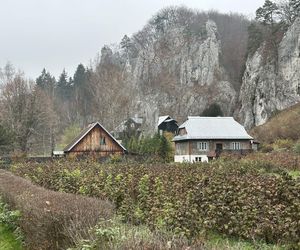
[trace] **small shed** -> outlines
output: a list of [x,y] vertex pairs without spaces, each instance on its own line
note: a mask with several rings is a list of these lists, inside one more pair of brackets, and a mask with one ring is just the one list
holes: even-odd
[[98,122],[94,122],[84,129],[82,131],[77,137],[73,139],[71,143],[64,148],[64,153],[67,155],[77,156],[90,155],[97,157],[103,157],[108,156],[114,154],[122,155],[126,153],[126,149]]
[[178,129],[178,125],[177,121],[170,117],[171,116],[165,115],[167,116],[160,116],[158,120],[158,129],[159,133],[166,132],[171,132],[175,134]]

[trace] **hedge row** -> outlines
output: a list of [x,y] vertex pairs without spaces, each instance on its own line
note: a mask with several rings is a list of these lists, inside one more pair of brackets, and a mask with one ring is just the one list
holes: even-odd
[[88,237],[89,229],[97,224],[100,218],[111,218],[114,213],[114,208],[111,202],[101,200],[72,194],[61,193],[47,190],[41,187],[34,185],[29,181],[14,175],[11,173],[0,169],[0,195],[3,199],[11,208],[20,211],[21,215],[18,223],[25,240],[26,248],[31,249],[65,249],[76,244],[80,239]]
[[57,162],[45,164],[22,164],[16,165],[12,168],[13,172],[49,189],[109,199],[113,202],[124,221],[140,224],[144,223],[154,229],[167,229],[194,239],[205,232],[212,231],[226,235],[252,240],[262,240],[268,243],[293,244],[300,247],[300,180],[293,179],[284,171],[277,170],[274,174],[270,166],[263,163],[249,161],[217,162],[212,164],[192,165],[169,165],[165,164],[149,165],[108,165],[84,161],[81,162]]

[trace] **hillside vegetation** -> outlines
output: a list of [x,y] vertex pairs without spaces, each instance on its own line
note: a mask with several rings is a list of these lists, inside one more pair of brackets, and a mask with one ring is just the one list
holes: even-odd
[[264,143],[273,143],[279,139],[289,139],[295,141],[300,139],[300,103],[289,108],[274,114],[274,115],[269,121],[262,125],[256,127],[252,129],[251,134],[260,141]]

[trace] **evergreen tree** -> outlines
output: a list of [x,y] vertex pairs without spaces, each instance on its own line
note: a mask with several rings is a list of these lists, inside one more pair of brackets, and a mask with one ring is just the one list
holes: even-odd
[[276,14],[278,14],[278,7],[276,4],[269,0],[265,0],[265,1],[264,5],[256,10],[256,20],[266,25],[268,24],[273,25],[275,21]]
[[165,162],[169,162],[170,160],[170,153],[172,150],[170,143],[167,138],[163,135],[161,136],[160,137],[160,142],[159,144],[158,153],[161,159]]
[[85,65],[79,64],[75,72],[73,79],[73,84],[75,88],[81,88],[85,85],[86,79],[86,70],[84,66]]
[[45,91],[49,94],[49,96],[53,97],[54,95],[54,91],[56,83],[55,77],[54,77],[48,72],[47,72],[45,68],[42,71],[41,75],[36,79],[36,83],[38,87]]
[[202,112],[201,116],[208,117],[213,117],[222,116],[224,115],[221,108],[218,104],[215,103],[211,105],[206,109]]
[[74,75],[73,79],[73,83],[72,85],[74,90],[75,96],[75,100],[77,107],[78,114],[84,118],[86,120],[91,113],[91,109],[90,105],[92,98],[92,92],[90,86],[91,86],[90,81],[92,75],[92,71],[90,69],[86,69],[82,64],[79,64]]
[[57,84],[56,91],[57,89],[57,94],[62,100],[66,100],[70,98],[71,92],[71,85],[69,80],[68,82],[68,77],[66,72],[65,69],[64,69],[60,76],[58,81]]
[[122,39],[120,44],[122,49],[124,49],[126,52],[127,54],[128,52],[129,51],[131,46],[131,42],[130,38],[126,35],[124,35],[124,37]]

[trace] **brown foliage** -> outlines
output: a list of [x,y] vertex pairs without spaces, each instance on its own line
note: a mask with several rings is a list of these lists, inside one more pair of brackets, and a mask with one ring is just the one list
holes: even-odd
[[282,169],[264,160],[244,160],[218,161],[212,164],[196,165],[178,165],[156,164],[152,165],[126,164],[111,165],[88,162],[74,162],[50,163],[42,165],[34,164],[14,166],[13,171],[20,175],[29,177],[37,183],[51,189],[75,193],[83,193],[90,196],[107,198],[114,202],[118,212],[124,220],[136,224],[146,224],[152,229],[167,229],[175,233],[183,234],[191,239],[197,239],[203,230],[207,232],[213,231],[229,236],[239,237],[250,240],[263,240],[269,243],[299,243],[300,236],[299,225],[295,222],[300,220],[299,214],[300,204],[300,189],[299,180],[293,179]]
[[97,224],[99,218],[109,218],[113,212],[113,206],[107,201],[103,201],[96,199],[69,194],[50,191],[34,185],[28,180],[23,179],[3,170],[0,170],[0,193],[4,200],[14,209],[20,210],[22,217],[20,223],[20,227],[25,237],[26,244],[29,249],[65,249],[71,246],[81,238],[87,237],[89,229]]
[[283,152],[277,152],[261,153],[251,154],[246,157],[246,159],[263,162],[266,164],[269,164],[279,168],[284,168],[289,170],[293,170],[300,171],[300,156],[294,153],[282,151]]
[[300,104],[296,104],[290,108],[280,112],[263,125],[254,128],[251,133],[254,137],[259,139],[262,142],[268,143],[272,143],[279,139],[289,139],[296,140],[300,138]]

